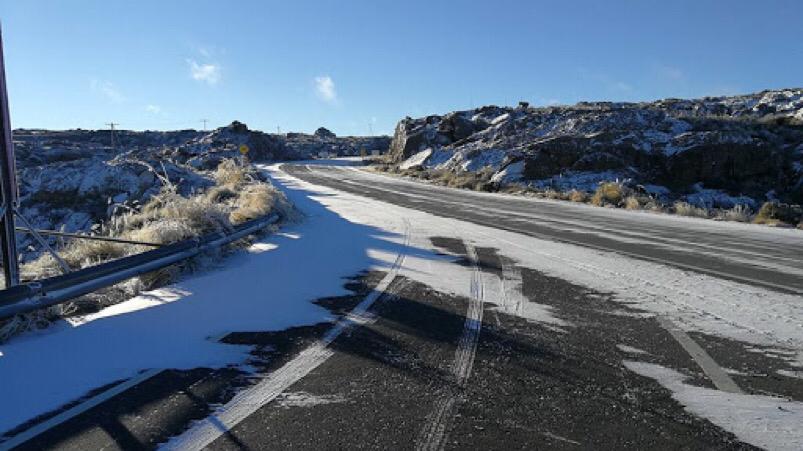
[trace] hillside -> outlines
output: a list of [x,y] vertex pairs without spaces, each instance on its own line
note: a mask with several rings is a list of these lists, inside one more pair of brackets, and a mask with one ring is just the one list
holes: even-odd
[[480,173],[489,181],[491,190],[519,184],[534,189],[595,191],[601,182],[618,181],[664,201],[682,200],[706,208],[730,208],[740,203],[754,209],[766,200],[799,203],[803,200],[803,89],[783,89],[729,97],[710,97],[690,100],[670,99],[641,103],[585,102],[570,106],[531,107],[524,102],[515,107],[490,106],[415,119],[407,117],[398,123],[390,150],[391,160],[402,170],[446,171],[457,174]]
[[[160,191],[165,179],[175,185],[179,194],[186,196],[215,185],[212,172],[224,159],[239,158],[239,145],[246,144],[249,148],[248,158],[254,161],[296,160],[315,158],[324,155],[350,156],[377,149],[386,151],[390,137],[338,137],[324,128],[313,134],[289,133],[285,135],[269,134],[249,129],[244,123],[236,122],[209,132],[191,130],[169,131],[115,131],[115,146],[111,147],[111,136],[109,130],[15,130],[13,136],[17,160],[18,180],[22,213],[39,229],[62,229],[69,232],[86,231],[120,213],[138,208]],[[29,236],[21,235],[21,248],[27,259],[39,254],[41,249],[25,251],[31,242]]]

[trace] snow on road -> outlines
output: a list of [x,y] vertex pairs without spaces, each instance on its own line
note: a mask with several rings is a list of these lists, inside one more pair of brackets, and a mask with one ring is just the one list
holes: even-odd
[[[281,171],[279,164],[264,168],[306,215],[306,219],[226,260],[224,265],[161,290],[149,292],[74,323],[62,322],[44,331],[26,334],[0,346],[0,397],[3,401],[0,417],[0,432],[73,400],[102,385],[134,376],[143,369],[213,367],[247,364],[249,347],[221,344],[209,339],[231,331],[266,331],[332,320],[328,311],[309,302],[317,298],[345,294],[344,279],[366,269],[388,270],[404,244],[405,218],[410,223],[410,242],[400,274],[444,292],[471,298],[472,269],[454,263],[454,258],[435,252],[428,238],[436,236],[452,236],[459,229],[461,239],[478,246],[494,247],[517,264],[603,292],[632,307],[671,318],[682,328],[790,351],[789,361],[803,365],[803,306],[799,296],[786,295],[657,264],[440,217],[303,182]],[[504,308],[534,321],[556,322],[546,306],[528,308]],[[716,423],[752,443],[764,443],[727,416],[718,414]],[[757,401],[755,415],[767,413],[759,409],[778,407],[761,397],[739,395]],[[798,403],[788,403],[791,419],[803,425],[803,412]],[[691,409],[706,418],[728,405],[719,402],[709,409]],[[687,385],[673,382],[664,385],[676,392]],[[570,334],[572,324],[560,324]]]

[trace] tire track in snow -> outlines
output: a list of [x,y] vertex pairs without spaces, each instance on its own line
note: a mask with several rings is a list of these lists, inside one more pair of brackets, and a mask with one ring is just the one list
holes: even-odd
[[410,245],[410,222],[404,219],[404,244],[387,274],[372,291],[350,312],[343,317],[319,340],[302,351],[295,357],[279,369],[266,375],[259,383],[238,393],[229,402],[215,410],[211,415],[192,424],[190,428],[180,435],[172,438],[161,446],[161,450],[200,450],[208,446],[219,437],[225,434],[246,418],[273,400],[295,383],[326,361],[335,352],[328,346],[344,332],[356,325],[372,324],[378,318],[368,310],[380,297],[388,291],[390,285],[397,277],[405,258],[405,249]]
[[471,295],[468,306],[462,335],[458,343],[452,368],[452,373],[455,378],[457,390],[450,389],[447,396],[439,399],[435,404],[433,411],[427,418],[423,428],[419,435],[416,445],[416,450],[440,450],[444,447],[454,415],[455,410],[462,394],[462,389],[466,386],[473,367],[482,321],[484,298],[484,287],[476,249],[472,244],[464,241],[467,255],[473,266],[470,284]]
[[522,284],[522,276],[520,271],[513,266],[507,258],[503,256],[499,256],[499,260],[501,264],[502,272],[501,282],[505,309],[507,313],[512,313],[518,316],[522,316],[524,297],[521,292]]

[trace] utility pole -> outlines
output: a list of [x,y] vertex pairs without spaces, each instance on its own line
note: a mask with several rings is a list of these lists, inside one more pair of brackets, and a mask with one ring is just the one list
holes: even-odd
[[203,124],[203,131],[207,131],[207,127],[208,119],[201,119],[201,121]]
[[280,135],[281,135],[281,130],[280,126],[277,125],[277,134]]
[[112,122],[104,124],[110,127],[111,139],[111,144],[112,150],[115,150],[115,131],[114,127],[120,124],[118,123],[117,123]]
[[0,194],[2,198],[2,205],[0,209],[0,245],[2,252],[2,259],[5,282],[5,289],[16,285],[20,282],[18,257],[16,243],[16,234],[14,221],[18,198],[18,190],[16,180],[16,169],[11,131],[2,39],[2,30],[0,30]]

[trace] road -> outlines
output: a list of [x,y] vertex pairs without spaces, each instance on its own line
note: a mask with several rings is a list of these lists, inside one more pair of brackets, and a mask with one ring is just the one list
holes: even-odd
[[452,189],[373,174],[348,166],[305,165],[287,167],[290,173],[305,180],[395,204],[429,212],[434,214],[530,235],[622,254],[795,294],[803,294],[803,237],[800,232],[789,230],[777,231],[758,226],[742,227],[644,212],[637,213],[514,196],[502,196]]
[[[373,173],[363,168],[314,163],[268,167],[267,172],[306,216],[300,226],[287,226],[285,239],[266,238],[292,258],[310,261],[304,281],[285,278],[289,292],[304,292],[305,286],[349,274],[342,291],[310,300],[327,312],[327,320],[288,328],[234,329],[216,338],[223,346],[246,345],[252,351],[248,364],[186,369],[152,368],[131,379],[114,381],[15,430],[0,446],[27,449],[565,449],[680,449],[799,449],[803,444],[803,386],[800,365],[803,352],[803,232],[614,210],[514,196],[455,190]],[[270,286],[275,268],[265,267],[264,286]],[[237,264],[259,274],[246,257]]]

